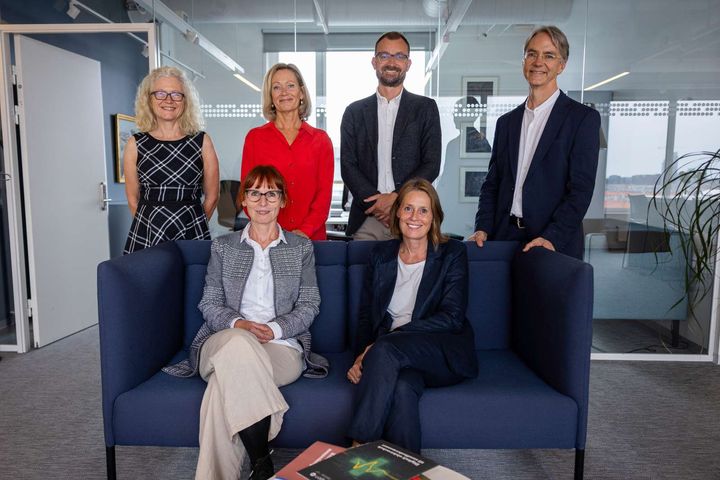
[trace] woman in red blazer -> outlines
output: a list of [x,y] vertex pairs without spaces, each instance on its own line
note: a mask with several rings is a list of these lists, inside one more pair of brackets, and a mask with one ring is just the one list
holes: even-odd
[[241,180],[257,165],[271,165],[278,169],[287,182],[288,196],[286,206],[280,213],[277,221],[285,229],[314,240],[326,239],[325,225],[328,217],[332,193],[334,158],[332,143],[325,131],[312,127],[305,121],[311,111],[311,103],[308,90],[299,69],[293,64],[277,63],[265,75],[262,95],[263,115],[269,121],[265,125],[252,129],[246,136],[243,150]]

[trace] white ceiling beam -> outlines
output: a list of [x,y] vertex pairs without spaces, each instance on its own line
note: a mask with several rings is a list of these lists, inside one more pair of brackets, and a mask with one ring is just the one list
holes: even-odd
[[224,66],[233,73],[241,74],[245,73],[244,68],[236,62],[228,55],[196,30],[196,29],[186,22],[166,5],[162,2],[158,0],[136,0],[134,1],[150,13],[154,13],[155,18],[175,28],[189,40],[196,44],[208,53],[211,57]]
[[329,34],[329,30],[328,25],[323,12],[320,6],[319,1],[320,0],[313,0],[314,5],[316,13],[317,13],[318,19],[325,35]]
[[426,75],[436,67],[448,46],[450,41],[450,34],[455,32],[459,27],[473,0],[458,0],[455,4],[453,9],[444,27],[437,37],[437,43],[426,66]]

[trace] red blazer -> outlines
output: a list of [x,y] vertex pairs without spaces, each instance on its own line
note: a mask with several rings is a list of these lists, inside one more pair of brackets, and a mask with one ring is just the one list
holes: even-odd
[[326,223],[329,213],[332,194],[334,167],[334,155],[331,140],[324,130],[313,128],[304,121],[295,140],[290,146],[282,134],[271,121],[264,125],[250,130],[247,135],[244,143],[241,172],[241,181],[251,169],[258,165],[271,165],[277,168],[286,180],[289,200],[279,214],[278,222],[285,230],[292,231],[298,229],[302,231],[313,240],[326,240]]

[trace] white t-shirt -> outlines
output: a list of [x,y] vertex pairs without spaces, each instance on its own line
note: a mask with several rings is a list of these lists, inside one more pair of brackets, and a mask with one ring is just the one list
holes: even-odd
[[393,294],[387,310],[393,320],[391,327],[391,331],[406,324],[410,323],[416,300],[418,289],[421,281],[424,268],[426,262],[424,261],[413,264],[405,264],[398,255],[398,269],[396,281]]

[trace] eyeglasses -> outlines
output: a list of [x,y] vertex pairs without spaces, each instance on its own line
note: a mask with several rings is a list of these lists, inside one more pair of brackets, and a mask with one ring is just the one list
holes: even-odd
[[393,58],[399,61],[406,61],[409,59],[409,55],[400,52],[393,54],[386,52],[379,52],[375,54],[375,58],[381,61],[386,61]]
[[531,50],[524,53],[523,58],[532,62],[536,61],[539,57],[545,62],[552,62],[559,59],[561,57],[557,54],[551,53],[547,53],[539,54],[536,52]]
[[245,191],[247,200],[254,202],[259,202],[262,196],[264,196],[268,203],[275,203],[279,201],[282,196],[282,191],[278,190],[270,190],[266,192],[260,192],[259,190],[249,189]]
[[156,100],[162,101],[168,98],[168,95],[172,101],[178,102],[183,100],[185,96],[184,93],[176,91],[169,92],[158,90],[159,91],[154,91],[150,93]]

